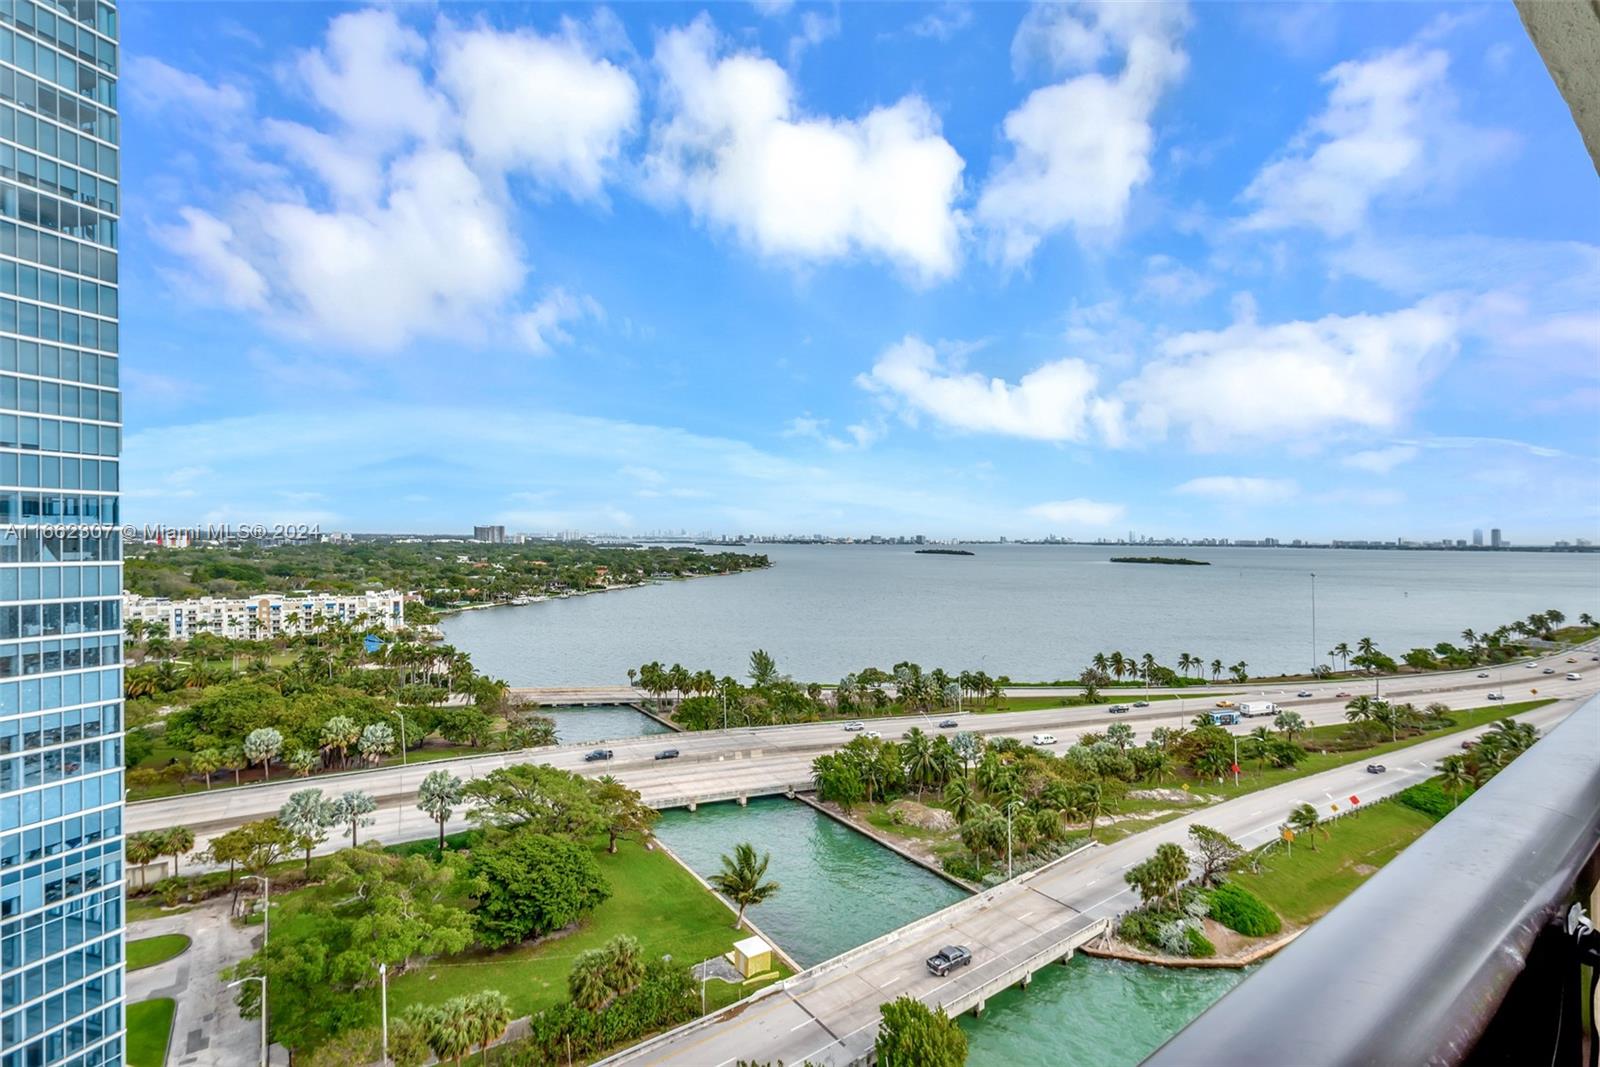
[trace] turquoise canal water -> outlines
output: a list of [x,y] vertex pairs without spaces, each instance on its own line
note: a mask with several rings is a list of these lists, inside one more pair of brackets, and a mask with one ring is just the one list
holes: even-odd
[[[762,798],[742,808],[730,803],[664,812],[656,835],[703,877],[720,870],[720,857],[743,840],[773,854],[769,874],[782,888],[770,901],[750,909],[751,919],[801,964],[811,966],[963,898],[963,891],[805,805],[779,798]],[[1049,1063],[1110,1067],[1136,1064],[1239,981],[1244,972],[1172,970],[1078,957],[1068,964],[1039,972],[1029,990],[1012,989],[990,1000],[982,1019],[962,1018],[970,1044],[969,1064],[980,1067]]]
[[762,930],[805,967],[816,964],[965,897],[966,893],[957,887],[805,805],[780,798],[753,799],[745,809],[731,803],[702,806],[699,811],[673,810],[664,813],[656,829],[657,836],[700,875],[708,877],[721,869],[720,857],[745,840],[772,854],[769,876],[782,886],[774,898],[749,910],[749,915]]
[[1133,1067],[1240,981],[1249,972],[1232,970],[1176,970],[1079,956],[1064,966],[1052,966],[1038,973],[1028,990],[1013,988],[991,999],[981,1019],[964,1016],[959,1022],[969,1038],[969,1067],[1009,1067],[1020,1064],[1064,1064],[1085,1067]]
[[555,720],[558,741],[563,744],[593,742],[673,732],[655,720],[629,707],[608,705],[588,707],[555,707],[544,709],[541,713]]

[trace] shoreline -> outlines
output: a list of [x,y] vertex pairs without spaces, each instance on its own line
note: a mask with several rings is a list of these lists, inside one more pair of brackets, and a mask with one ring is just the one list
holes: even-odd
[[431,609],[439,620],[466,612],[500,608],[528,607],[552,601],[635,589],[701,579],[733,576],[767,568],[748,568],[744,570],[685,575],[671,578],[650,578],[639,582],[530,597],[524,603],[508,602],[463,604]]
[[1080,947],[1078,951],[1093,958],[1118,960],[1136,964],[1174,969],[1242,969],[1271,957],[1311,927],[1303,926],[1286,933],[1271,941],[1253,946],[1247,951],[1238,956],[1200,958],[1167,956],[1146,952],[1129,946],[1112,935]]
[[983,887],[953,875],[884,835],[875,828],[839,811],[834,810],[824,803],[816,800],[809,794],[796,793],[794,798],[848,828],[860,833],[903,858],[973,895],[983,892]]

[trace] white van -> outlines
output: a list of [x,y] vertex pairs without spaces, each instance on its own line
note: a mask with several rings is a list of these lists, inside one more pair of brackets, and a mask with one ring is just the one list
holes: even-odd
[[1280,709],[1274,702],[1265,702],[1255,701],[1253,702],[1240,702],[1237,709],[1242,717],[1273,716],[1278,714]]
[[1034,733],[1031,738],[1032,744],[1037,746],[1052,745],[1056,743],[1057,739],[1053,734],[1045,733]]

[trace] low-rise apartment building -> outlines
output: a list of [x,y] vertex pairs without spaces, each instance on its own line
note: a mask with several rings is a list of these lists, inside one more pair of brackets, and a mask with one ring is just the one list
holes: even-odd
[[235,598],[204,597],[180,600],[127,594],[124,598],[125,619],[165,625],[169,637],[182,641],[202,631],[229,638],[263,639],[312,631],[330,622],[354,623],[359,619],[374,629],[397,630],[403,625],[405,594],[396,590],[355,594],[307,593],[291,594],[267,594]]

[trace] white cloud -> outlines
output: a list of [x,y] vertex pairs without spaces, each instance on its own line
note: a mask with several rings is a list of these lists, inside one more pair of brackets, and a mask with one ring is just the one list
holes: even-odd
[[971,25],[974,16],[971,4],[962,2],[946,2],[910,25],[909,32],[915,36],[947,41],[960,31]]
[[1379,449],[1365,450],[1351,454],[1341,461],[1343,466],[1376,474],[1387,474],[1395,468],[1412,460],[1419,454],[1419,448],[1409,445],[1397,445]]
[[516,316],[513,321],[513,329],[528,348],[537,354],[549,354],[555,346],[571,343],[572,337],[564,325],[587,318],[598,318],[602,313],[600,306],[590,297],[570,293],[564,289],[556,288],[550,292],[530,311]]
[[522,169],[579,197],[595,197],[615,164],[625,138],[634,131],[638,120],[639,92],[627,71],[590,52],[571,26],[563,37],[543,37],[531,32],[499,32],[485,28],[446,33],[440,46],[439,79],[459,104],[463,139],[476,159],[501,170]]
[[1285,501],[1299,493],[1295,480],[1240,476],[1207,476],[1192,479],[1174,488],[1175,493],[1225,500],[1234,503],[1272,503]]
[[[1343,316],[1270,325],[1257,324],[1246,300],[1239,320],[1223,330],[1186,332],[1159,342],[1138,373],[1102,390],[1095,367],[1076,355],[1044,363],[1012,383],[960,368],[917,337],[908,337],[884,351],[857,383],[880,396],[910,422],[924,415],[952,429],[1050,441],[1083,441],[1093,434],[1110,447],[1150,443],[1181,433],[1196,450],[1235,448],[1253,443],[1318,439],[1348,430],[1391,431],[1404,421],[1426,385],[1457,352],[1460,317],[1452,301],[1436,299],[1388,314]],[[1095,343],[1092,331],[1085,331],[1083,344]]]
[[928,343],[910,336],[883,352],[868,373],[858,377],[858,384],[896,404],[909,419],[925,413],[943,425],[966,431],[1003,434],[1039,440],[1074,441],[1084,438],[1097,411],[1095,393],[1098,375],[1084,360],[1070,358],[1043,364],[1014,384],[948,365]]
[[726,55],[710,19],[703,15],[690,25],[662,35],[654,58],[663,80],[664,113],[655,125],[645,166],[649,188],[662,199],[681,200],[702,220],[728,229],[763,255],[801,261],[834,260],[858,254],[888,259],[925,282],[950,276],[957,266],[962,219],[953,203],[960,192],[963,160],[940,134],[938,118],[921,98],[913,95],[854,120],[803,115],[787,72],[770,59],[749,51]]
[[226,223],[201,209],[186,207],[178,211],[182,223],[157,228],[156,237],[167,247],[184,258],[212,284],[198,292],[211,291],[222,303],[237,307],[258,310],[266,308],[267,282],[248,260],[233,250],[234,230]]
[[1260,325],[1248,314],[1224,330],[1183,333],[1160,343],[1157,357],[1119,389],[1141,437],[1159,438],[1170,432],[1185,432],[1193,446],[1202,449],[1224,448],[1249,442],[1305,439],[1349,429],[1392,430],[1405,419],[1424,387],[1457,352],[1459,322],[1450,301],[1430,299],[1410,308],[1379,315],[1328,316],[1318,320]]
[[152,111],[161,111],[171,108],[206,122],[224,124],[242,115],[250,106],[249,96],[239,88],[226,84],[214,85],[195,75],[175,68],[155,58],[144,56],[126,57],[121,79],[123,88],[135,104]]
[[1504,132],[1469,127],[1455,119],[1455,103],[1447,82],[1449,58],[1445,51],[1409,45],[1362,60],[1339,63],[1323,77],[1330,86],[1327,107],[1303,129],[1280,157],[1264,166],[1242,194],[1255,207],[1243,224],[1250,229],[1312,228],[1337,237],[1360,231],[1373,204],[1384,198],[1427,192],[1430,196],[1475,161],[1502,150],[1508,142]]
[[1145,274],[1140,284],[1140,295],[1159,300],[1181,304],[1192,303],[1210,294],[1216,288],[1216,281],[1166,255],[1157,254],[1146,258]]
[[[1152,115],[1165,90],[1183,74],[1188,60],[1179,43],[1189,17],[1183,4],[1038,4],[1028,13],[1013,43],[1013,60],[1020,70],[1040,62],[1057,72],[1075,72],[1073,77],[1033,91],[1004,121],[1004,131],[1013,151],[991,176],[978,202],[977,217],[991,231],[998,254],[1008,264],[1024,263],[1047,235],[1071,227],[1082,240],[1103,241],[1120,230],[1134,189],[1148,181],[1153,142]],[[1111,76],[1094,69],[1111,54],[1123,60],[1120,71]]]
[[844,437],[831,433],[829,420],[814,418],[808,414],[790,419],[781,435],[787,438],[799,438],[815,440],[835,452],[842,452],[868,448],[885,433],[882,420],[852,424],[845,427]]
[[324,48],[307,50],[300,55],[296,71],[315,100],[357,136],[381,141],[409,137],[431,140],[441,135],[448,121],[448,104],[427,84],[418,65],[428,54],[427,42],[417,32],[401,24],[393,11],[377,8],[341,14],[330,21]]
[[1032,506],[1025,510],[1028,515],[1059,523],[1098,527],[1108,525],[1121,519],[1126,511],[1125,506],[1117,503],[1099,502],[1082,497],[1067,500],[1047,502]]

